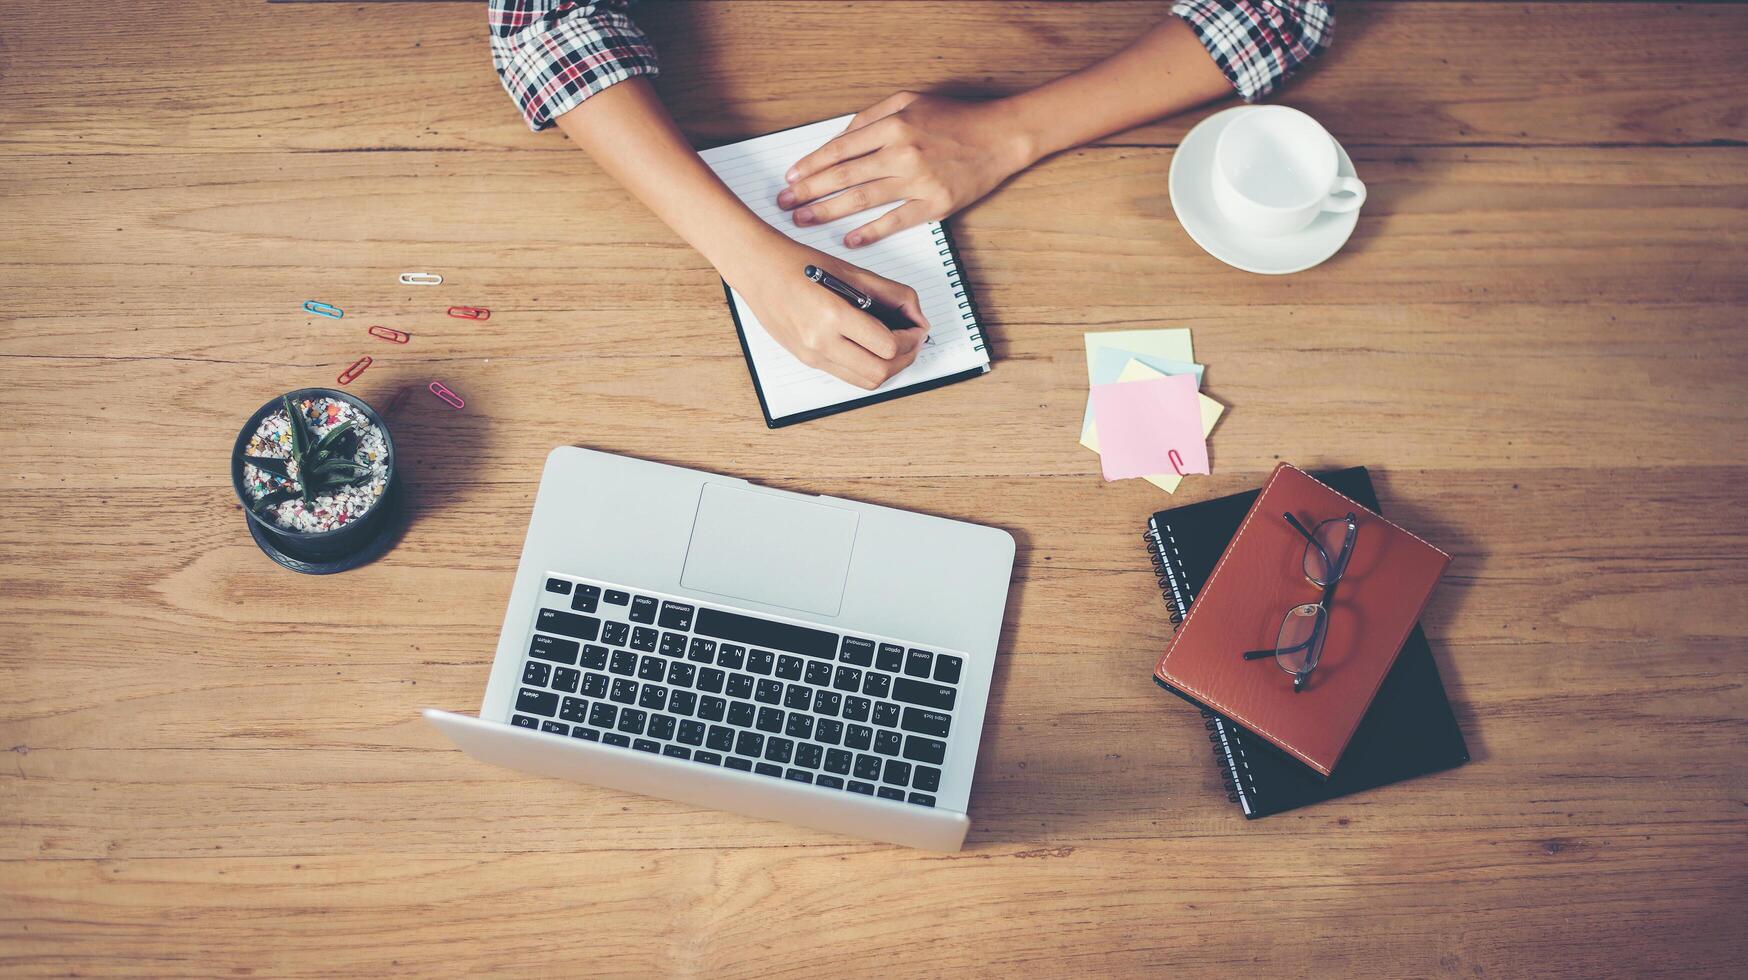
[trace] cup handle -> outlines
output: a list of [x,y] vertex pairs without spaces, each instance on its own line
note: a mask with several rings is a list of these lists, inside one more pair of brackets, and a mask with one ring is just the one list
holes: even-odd
[[[1357,177],[1341,176],[1336,179],[1324,204],[1324,210],[1339,213],[1351,212],[1364,205],[1367,193],[1365,185]],[[1341,197],[1335,196],[1345,191],[1352,196]]]

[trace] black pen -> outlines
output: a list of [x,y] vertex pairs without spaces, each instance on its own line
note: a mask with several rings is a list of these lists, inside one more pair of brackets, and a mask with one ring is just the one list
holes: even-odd
[[901,310],[881,303],[842,280],[815,266],[809,265],[804,268],[804,274],[807,278],[834,293],[856,308],[876,318],[891,330],[901,330],[918,326]]

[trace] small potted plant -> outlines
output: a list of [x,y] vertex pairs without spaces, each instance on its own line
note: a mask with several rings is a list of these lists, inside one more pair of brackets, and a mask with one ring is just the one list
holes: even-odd
[[237,436],[232,459],[233,484],[258,545],[277,562],[298,571],[321,574],[358,566],[381,554],[391,536],[395,485],[395,459],[389,431],[377,413],[356,397],[331,389],[312,388],[291,392],[265,404],[253,414]]

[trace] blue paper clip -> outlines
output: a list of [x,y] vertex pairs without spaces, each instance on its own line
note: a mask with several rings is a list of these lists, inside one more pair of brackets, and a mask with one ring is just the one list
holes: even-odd
[[318,301],[308,300],[302,305],[305,311],[310,313],[336,319],[343,317],[343,311],[339,308]]

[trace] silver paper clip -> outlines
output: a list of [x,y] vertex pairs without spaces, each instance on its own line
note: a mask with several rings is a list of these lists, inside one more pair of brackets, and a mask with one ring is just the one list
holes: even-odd
[[404,272],[399,275],[399,283],[406,285],[439,285],[444,281],[441,275],[427,272]]
[[341,309],[328,304],[313,300],[304,301],[302,308],[307,312],[314,314],[336,319],[344,317]]

